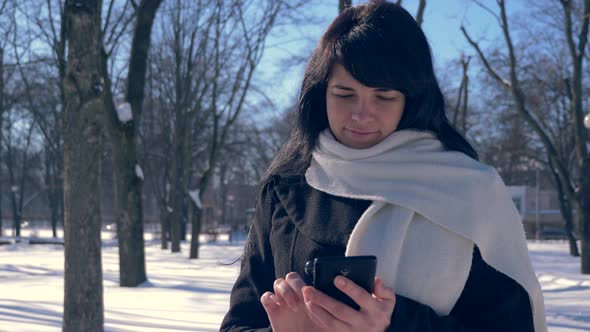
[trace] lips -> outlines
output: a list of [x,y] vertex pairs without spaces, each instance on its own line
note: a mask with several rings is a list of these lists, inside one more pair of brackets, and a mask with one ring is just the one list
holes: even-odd
[[376,133],[377,131],[358,130],[357,129],[344,128],[346,130],[353,134],[358,135],[364,136]]

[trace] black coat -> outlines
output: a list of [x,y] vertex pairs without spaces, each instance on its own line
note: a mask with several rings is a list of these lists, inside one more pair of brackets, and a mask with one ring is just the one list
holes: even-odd
[[[261,295],[267,291],[273,291],[274,280],[294,271],[305,277],[304,266],[307,261],[320,256],[343,256],[348,238],[355,224],[371,202],[333,196],[311,188],[302,177],[281,178],[277,176],[264,186],[258,198],[255,218],[243,254],[240,274],[231,292],[230,308],[222,323],[220,331],[271,331],[270,325],[265,311],[260,302]],[[396,294],[396,303],[388,331],[410,332],[415,331],[495,331],[514,331],[523,332],[534,331],[530,300],[526,291],[515,281],[486,264],[481,257],[478,248],[474,247],[473,261],[469,276],[460,297],[448,316],[438,316],[430,307]]]

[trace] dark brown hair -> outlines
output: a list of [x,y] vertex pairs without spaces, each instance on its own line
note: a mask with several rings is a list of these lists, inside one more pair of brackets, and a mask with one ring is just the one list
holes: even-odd
[[261,183],[265,183],[274,175],[286,176],[303,174],[309,165],[313,148],[321,131],[328,127],[325,95],[330,72],[336,63],[342,64],[356,80],[367,86],[400,90],[406,97],[405,109],[397,129],[409,129],[428,130],[434,132],[447,149],[462,152],[474,159],[478,159],[477,152],[457,130],[451,125],[446,116],[443,96],[435,76],[430,48],[425,35],[412,16],[400,6],[390,2],[375,0],[364,4],[348,8],[335,18],[324,34],[313,52],[307,65],[302,84],[289,139],[279,151],[264,174]]

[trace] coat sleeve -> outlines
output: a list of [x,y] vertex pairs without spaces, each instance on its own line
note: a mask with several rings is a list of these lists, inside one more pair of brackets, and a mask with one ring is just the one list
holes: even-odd
[[402,296],[397,296],[395,307],[388,332],[406,331],[411,332],[417,331],[426,332],[432,331],[443,332],[465,332],[478,331],[485,332],[489,331],[500,332],[507,331],[534,332],[531,304],[528,294],[525,289],[512,279],[496,270],[483,261],[479,249],[475,246],[473,256],[472,267],[464,289],[459,299],[448,316],[439,316],[429,307],[413,300]]
[[242,257],[240,273],[232,289],[230,297],[230,307],[223,320],[219,331],[243,332],[248,331],[271,331],[270,324],[266,313],[260,301],[262,294],[267,291],[272,291],[272,287],[275,277],[273,258],[269,241],[272,213],[274,204],[273,195],[273,186],[271,182],[262,187],[257,201],[255,217],[251,226]]

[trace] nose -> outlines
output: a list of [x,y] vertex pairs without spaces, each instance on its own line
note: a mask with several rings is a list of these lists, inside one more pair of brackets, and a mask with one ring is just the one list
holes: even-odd
[[353,109],[351,114],[352,120],[359,122],[367,121],[370,117],[370,107],[367,100],[360,99]]

